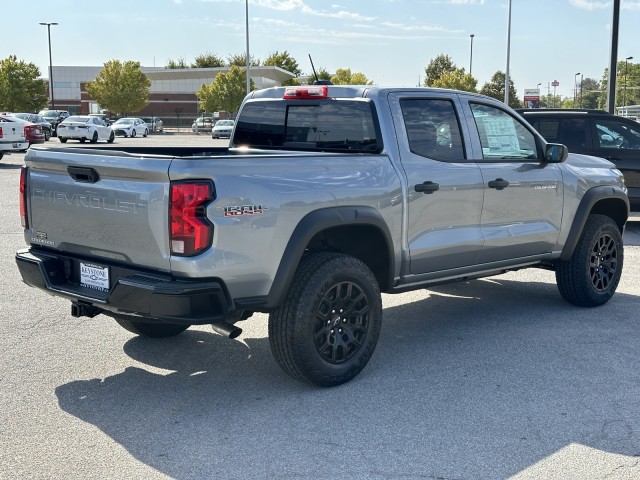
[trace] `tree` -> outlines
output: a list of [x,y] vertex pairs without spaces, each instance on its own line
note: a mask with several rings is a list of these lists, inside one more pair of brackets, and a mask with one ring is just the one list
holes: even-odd
[[222,58],[215,54],[211,53],[207,53],[199,55],[195,58],[195,62],[191,64],[191,68],[218,68],[226,66],[226,62]]
[[[635,64],[630,62],[618,61],[617,70],[617,76],[615,98],[615,106],[632,105],[640,104],[640,64]],[[602,95],[599,97],[598,108],[606,109],[607,105],[608,87],[608,67],[604,71],[601,86]]]
[[[235,54],[228,56],[228,66],[246,67],[246,54]],[[260,66],[260,59],[256,60],[253,56],[250,56],[250,66]]]
[[112,60],[105,63],[101,71],[95,81],[91,81],[86,84],[86,89],[90,96],[99,103],[101,107],[123,115],[141,110],[148,104],[148,99],[151,82],[140,69],[140,63],[133,61],[120,62],[119,60]]
[[184,58],[180,57],[177,61],[172,60],[174,59],[169,59],[167,65],[164,67],[167,69],[184,69],[188,68],[184,59]]
[[364,74],[359,72],[353,73],[352,74],[351,69],[347,68],[346,69],[338,68],[335,75],[331,77],[331,83],[338,85],[371,85],[374,83],[368,79]]
[[[196,94],[201,100],[201,107],[206,111],[211,112],[218,111],[237,112],[246,94],[246,69],[233,65],[227,73],[219,73],[210,85],[203,85]],[[250,90],[255,89],[255,84],[251,79],[250,84]]]
[[434,86],[434,82],[447,72],[455,72],[456,67],[452,60],[448,55],[440,54],[429,62],[425,70],[426,77],[424,82],[424,86]]
[[47,84],[44,80],[40,79],[40,70],[32,63],[26,63],[23,61],[18,61],[16,55],[10,55],[9,57],[0,61],[0,110],[4,110],[18,112],[22,111],[27,112],[31,112],[39,110],[45,107],[48,103]]
[[477,87],[477,80],[470,74],[465,73],[465,68],[458,68],[453,71],[447,71],[432,83],[432,87],[453,89],[477,93],[476,85]]
[[[494,98],[501,101],[504,101],[505,89],[505,76],[504,72],[498,71],[491,78],[490,82],[485,83],[480,91],[481,94]],[[513,108],[522,108],[523,105],[517,94],[513,81],[509,78],[509,105]]]
[[577,106],[580,108],[594,109],[598,108],[599,100],[602,94],[600,83],[595,79],[591,78],[584,78],[577,93]]
[[263,63],[264,66],[274,66],[279,67],[293,74],[297,77],[301,75],[301,71],[298,63],[286,50],[281,53],[277,51],[273,52],[267,57]]

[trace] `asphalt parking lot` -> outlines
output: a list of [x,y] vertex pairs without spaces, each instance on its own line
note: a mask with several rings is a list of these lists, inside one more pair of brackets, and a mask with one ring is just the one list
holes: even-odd
[[[558,294],[552,273],[531,269],[476,281],[384,297],[384,321],[380,340],[371,362],[353,382],[331,389],[318,389],[295,382],[279,369],[269,351],[266,315],[257,314],[241,325],[244,331],[237,341],[225,339],[203,325],[172,339],[155,340],[135,338],[108,318],[78,319],[71,316],[69,303],[21,284],[13,256],[16,250],[25,246],[18,214],[18,183],[23,154],[13,154],[0,161],[0,236],[3,250],[0,265],[0,479],[46,478],[243,479],[418,479],[640,478],[640,386],[638,316],[640,309],[640,216],[634,215],[625,233],[625,270],[616,296],[602,308],[580,309],[565,303]],[[212,140],[209,135],[173,134],[117,139],[115,145],[226,145],[228,140]],[[65,146],[84,148],[81,144],[68,142]]]

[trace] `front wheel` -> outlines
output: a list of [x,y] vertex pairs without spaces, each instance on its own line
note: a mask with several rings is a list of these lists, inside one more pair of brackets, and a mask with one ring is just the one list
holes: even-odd
[[45,140],[45,141],[49,141],[51,137],[51,133],[50,130],[44,130]]
[[97,131],[95,131],[90,141],[93,145],[94,144],[98,142],[98,135]]
[[110,134],[110,135],[107,141],[109,143],[113,143],[115,139],[115,135],[113,131]]
[[623,246],[621,233],[614,221],[609,217],[602,215],[590,215],[585,224],[584,229],[572,256],[569,260],[559,262],[556,268],[556,281],[561,295],[568,302],[578,306],[592,307],[604,304],[612,297],[615,292],[621,277],[623,266]]
[[131,134],[132,139],[134,136],[135,138],[137,133],[135,129],[132,129]]
[[368,267],[358,259],[346,255],[331,253],[320,253],[307,256],[299,266],[283,304],[271,313],[269,319],[269,338],[271,350],[279,366],[292,377],[323,387],[335,386],[353,379],[366,365],[373,353],[380,333],[382,314],[381,296],[376,279]]
[[136,317],[132,317],[118,314],[113,314],[111,315],[118,324],[126,330],[140,336],[154,338],[165,338],[175,336],[188,329],[190,325],[186,324],[166,324],[148,323],[137,320]]
[[145,137],[145,139],[148,135],[148,130],[145,129],[144,134],[143,132],[143,137]]

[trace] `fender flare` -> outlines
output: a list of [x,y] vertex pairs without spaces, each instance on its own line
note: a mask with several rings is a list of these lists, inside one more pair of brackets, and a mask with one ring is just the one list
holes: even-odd
[[394,267],[393,243],[391,234],[385,221],[378,211],[372,207],[364,206],[344,206],[321,209],[311,212],[302,218],[295,228],[284,251],[267,298],[266,308],[270,309],[281,305],[287,292],[307,246],[313,237],[320,232],[333,227],[356,226],[371,226],[377,228],[382,234],[386,243],[390,261],[389,272],[390,277],[393,277]]
[[[629,215],[629,201],[625,192],[620,188],[609,186],[596,186],[587,191],[583,197],[577,210],[568,236],[561,253],[560,260],[566,260],[570,259],[579,240],[587,220],[597,203],[606,200],[614,200],[626,209],[622,215],[620,211],[613,211],[611,216],[621,228],[621,230]],[[608,212],[597,212],[606,214]]]

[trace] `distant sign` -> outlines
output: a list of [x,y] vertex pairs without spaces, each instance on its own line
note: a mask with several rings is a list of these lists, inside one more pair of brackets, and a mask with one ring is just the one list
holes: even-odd
[[540,108],[540,90],[536,88],[537,89],[524,89],[524,104],[525,108]]
[[551,82],[551,86],[556,87],[560,86],[559,85],[559,82],[557,80],[553,80],[555,81]]

